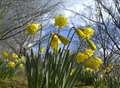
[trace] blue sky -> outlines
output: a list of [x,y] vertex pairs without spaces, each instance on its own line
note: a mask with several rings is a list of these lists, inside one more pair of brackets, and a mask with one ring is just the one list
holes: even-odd
[[[83,0],[66,0],[65,8],[66,6],[66,8],[76,12],[80,14],[80,15],[84,15],[89,18],[90,18],[94,19],[91,17],[94,17],[95,13],[95,4],[94,0],[85,0],[87,1]],[[73,14],[73,12],[66,10],[62,11],[64,12],[60,12],[66,16],[66,17],[71,18],[70,21],[71,22],[75,24],[76,25],[78,25],[85,26],[87,22],[85,21],[87,20],[83,20],[80,16],[75,16],[77,15]]]

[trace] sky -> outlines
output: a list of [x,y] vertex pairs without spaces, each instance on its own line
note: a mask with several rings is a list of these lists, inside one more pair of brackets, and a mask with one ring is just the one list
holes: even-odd
[[[89,18],[90,18],[94,19],[91,17],[94,17],[95,11],[95,4],[94,0],[85,0],[87,1],[83,0],[66,0],[65,7],[66,9],[62,12],[60,13],[62,13],[67,17],[69,18],[71,23],[69,25],[73,23],[74,23],[74,25],[86,26],[86,22],[87,24],[86,20],[84,20],[78,15],[73,14],[73,12],[69,11],[70,10],[71,10],[80,14],[80,15],[84,15]],[[63,9],[65,8],[63,7],[62,7]],[[69,9],[69,10],[65,10],[68,9]]]
[[[83,0],[66,0],[69,2],[66,2],[66,7],[69,9],[73,10],[77,12],[81,12],[81,13],[86,11],[86,7],[93,8],[94,8],[95,5],[94,0],[85,0],[87,1]],[[66,16],[71,16],[73,14],[67,11],[65,12]]]

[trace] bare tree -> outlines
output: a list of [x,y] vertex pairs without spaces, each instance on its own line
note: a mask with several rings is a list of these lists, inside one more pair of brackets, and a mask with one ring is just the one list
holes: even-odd
[[[35,36],[30,36],[26,35],[25,30],[26,25],[31,22],[38,22],[43,24],[43,26],[47,25],[49,21],[48,20],[54,15],[58,5],[63,3],[62,1],[56,0],[1,0],[0,3],[0,11],[4,14],[0,16],[0,48],[5,49],[5,47],[11,47],[13,50],[18,51],[17,49],[21,47],[23,47],[29,43],[35,41]],[[45,22],[46,20],[46,24]]]
[[[103,49],[104,64],[106,65],[112,61],[117,62],[115,61],[119,61],[120,49],[119,42],[120,37],[119,34],[120,36],[119,31],[120,33],[119,26],[119,12],[115,9],[118,8],[115,3],[117,2],[114,2],[118,0],[95,0],[96,2],[96,8],[97,12],[96,19],[99,23],[103,23],[101,24],[97,24],[98,30],[97,38],[98,37],[100,38],[96,40],[102,43],[99,43],[101,47],[102,51]],[[98,36],[99,35],[101,36]]]

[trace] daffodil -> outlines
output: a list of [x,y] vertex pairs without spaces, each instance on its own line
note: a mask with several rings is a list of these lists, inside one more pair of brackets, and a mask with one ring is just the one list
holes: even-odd
[[59,38],[61,42],[65,45],[67,45],[69,43],[69,39],[63,36],[59,35]]
[[89,39],[93,36],[94,32],[95,31],[91,28],[93,27],[87,27],[85,28],[84,28],[83,32],[86,36],[87,39]]
[[77,35],[81,38],[85,39],[86,37],[86,36],[81,29],[77,29],[75,30]]
[[20,63],[22,64],[19,64],[19,69],[22,69],[23,71],[24,67],[24,64]]
[[88,57],[88,55],[82,52],[80,52],[76,55],[76,59],[77,63],[83,63]]
[[94,34],[94,30],[90,27],[88,27],[81,29],[79,28],[75,30],[77,34],[80,38],[86,39],[90,39],[93,35]]
[[85,53],[89,56],[92,56],[94,53],[94,51],[90,49],[85,49]]
[[11,61],[10,60],[7,64],[8,68],[13,69],[14,69],[16,65],[15,62]]
[[93,68],[97,70],[99,70],[100,66],[104,63],[103,62],[99,57],[93,56],[94,57],[90,57],[90,58],[84,65],[87,67]]
[[9,57],[9,56],[8,52],[4,51],[3,50],[2,55],[3,59],[8,59]]
[[40,24],[36,23],[30,23],[32,24],[28,24],[26,29],[29,34],[34,34],[41,28]]
[[55,33],[52,33],[51,44],[50,46],[52,46],[50,47],[56,50],[58,49],[58,47],[61,43],[60,39],[58,37]]
[[40,53],[44,54],[46,50],[46,48],[45,47],[41,47],[40,49]]
[[89,46],[92,50],[96,50],[96,46],[92,40],[88,39],[86,39],[87,42]]
[[95,52],[90,49],[85,49],[85,51],[83,52],[78,52],[77,56],[76,54],[76,59],[77,63],[83,63],[85,61],[94,54],[94,53]]
[[12,58],[14,59],[18,59],[19,58],[17,54],[16,53],[12,53]]
[[62,28],[66,26],[68,22],[67,18],[61,15],[57,16],[55,18],[55,26],[59,27],[57,28]]

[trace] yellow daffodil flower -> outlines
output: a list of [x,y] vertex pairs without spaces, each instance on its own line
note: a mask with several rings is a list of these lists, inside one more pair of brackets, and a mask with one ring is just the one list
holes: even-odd
[[76,61],[77,63],[81,63],[85,61],[88,57],[88,55],[82,52],[79,52],[76,56]]
[[86,36],[81,29],[76,29],[75,31],[77,35],[81,38],[85,39],[86,37]]
[[66,26],[68,22],[67,18],[61,15],[57,16],[55,18],[55,26],[59,27],[57,28],[62,28]]
[[16,53],[12,53],[12,58],[14,59],[18,59],[19,58],[17,54]]
[[85,64],[86,67],[88,67],[98,70],[103,63],[103,62],[99,57],[93,56],[95,57],[91,57]]
[[44,54],[46,50],[46,48],[45,47],[41,47],[40,49],[40,53]]
[[41,28],[40,24],[36,23],[31,23],[30,25],[29,23],[26,29],[29,34],[34,34]]
[[94,54],[94,53],[95,52],[90,49],[85,49],[85,51],[84,52],[80,52],[76,55],[76,59],[77,63],[82,63]]
[[65,45],[66,45],[70,42],[69,41],[66,37],[59,35],[55,34],[57,33],[52,33],[51,48],[52,48],[57,50],[59,45],[62,43]]
[[89,46],[92,50],[96,50],[96,46],[92,40],[86,39],[88,40],[86,40]]
[[11,61],[9,61],[7,65],[9,67],[7,68],[14,69],[16,65],[15,62]]
[[19,64],[19,69],[22,69],[23,71],[24,67],[24,64],[20,63],[22,64]]
[[4,51],[3,50],[2,55],[3,59],[8,59],[9,57],[9,56],[8,52]]
[[52,36],[51,45],[50,44],[51,48],[52,48],[56,50],[58,49],[58,47],[61,43],[61,42],[57,35],[53,33],[52,32]]
[[86,39],[90,39],[93,35],[94,34],[94,30],[90,27],[85,27],[87,28],[81,29],[79,28],[75,30],[77,34],[80,38]]
[[94,53],[94,51],[90,49],[85,49],[85,52],[89,57],[93,55]]
[[68,38],[67,38],[63,36],[59,35],[59,38],[61,42],[65,45],[67,45],[69,42]]
[[93,27],[86,27],[83,31],[83,32],[86,36],[87,39],[89,39],[93,36],[94,32],[95,31],[91,28]]

